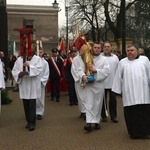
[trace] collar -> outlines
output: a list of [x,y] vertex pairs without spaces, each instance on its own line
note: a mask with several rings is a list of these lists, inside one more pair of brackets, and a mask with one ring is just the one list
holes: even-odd
[[114,56],[113,55],[111,52],[110,55],[105,55],[104,51],[102,54],[102,55],[108,57]]
[[93,52],[93,56],[99,56],[100,54],[101,53],[97,54],[94,54]]

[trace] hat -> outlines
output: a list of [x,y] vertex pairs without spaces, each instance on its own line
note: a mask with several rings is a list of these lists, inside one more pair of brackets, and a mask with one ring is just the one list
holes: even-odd
[[74,45],[79,51],[81,47],[85,44],[86,44],[86,43],[85,39],[84,39],[80,37],[79,37],[75,40]]
[[53,48],[52,51],[52,53],[57,53],[58,51],[58,49],[57,48]]
[[72,52],[76,52],[77,51],[76,47],[71,47],[70,52],[71,53]]

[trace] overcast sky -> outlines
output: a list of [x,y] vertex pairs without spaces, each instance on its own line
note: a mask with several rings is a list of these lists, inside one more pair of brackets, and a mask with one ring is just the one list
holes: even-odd
[[[54,0],[6,0],[7,2],[7,4],[17,4],[32,5],[39,5],[52,6],[52,2],[53,4]],[[66,0],[57,0],[57,1],[59,4],[59,6],[61,10],[59,13],[59,26],[63,26],[61,25],[65,24],[65,5],[64,1]]]

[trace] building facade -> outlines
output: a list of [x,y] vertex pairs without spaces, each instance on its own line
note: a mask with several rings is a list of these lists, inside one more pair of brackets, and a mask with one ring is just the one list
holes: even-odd
[[33,20],[33,29],[34,29],[32,37],[33,40],[41,40],[42,42],[43,50],[44,48],[45,52],[49,53],[50,49],[57,47],[58,43],[58,15],[59,9],[58,4],[56,5],[55,6],[54,2],[52,6],[41,6],[21,5],[7,5],[8,26],[8,34],[9,40],[14,41],[15,41],[16,45],[16,51],[19,51],[20,49],[20,42],[19,31],[16,31],[20,29],[18,28],[23,28],[23,19],[32,20]]

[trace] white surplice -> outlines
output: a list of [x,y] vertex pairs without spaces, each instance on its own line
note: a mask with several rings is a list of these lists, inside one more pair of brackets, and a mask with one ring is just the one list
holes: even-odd
[[105,82],[105,89],[111,89],[113,84],[113,82],[115,75],[118,65],[119,61],[118,57],[114,54],[110,53],[112,54],[109,56],[105,56],[104,53],[101,53],[101,55],[105,57],[107,60],[109,64],[110,68],[110,74],[109,75],[104,82]]
[[[100,119],[102,106],[103,101],[104,89],[104,81],[108,76],[110,72],[110,68],[108,62],[105,57],[104,57],[100,55],[98,56],[94,56],[94,67],[97,71],[97,73],[94,73],[95,81],[91,83],[87,83],[85,87],[84,88],[85,93],[85,97],[86,103],[85,101],[86,111],[86,123],[100,123]],[[81,81],[83,75],[85,75],[85,68],[84,66],[80,66],[79,69],[79,75]]]
[[139,58],[131,61],[127,58],[122,59],[119,63],[118,67],[113,84],[112,91],[114,91],[116,93],[121,94],[122,92],[123,102],[123,106],[130,106],[140,104],[150,104],[150,63],[147,57],[143,56],[139,56]]
[[21,57],[17,58],[17,59],[12,70],[12,74],[16,82],[19,86],[19,91],[20,99],[36,99],[40,97],[41,97],[41,85],[40,74],[42,70],[42,61],[40,57],[35,55],[34,55],[30,61],[28,61],[30,68],[29,66],[29,70],[26,66],[26,71],[30,74],[20,78],[19,79],[18,75],[22,70],[23,72],[23,58]]
[[47,61],[43,58],[41,58],[42,60],[42,67],[43,65],[42,70],[41,74],[40,72],[41,84],[41,97],[39,98],[37,98],[36,103],[36,114],[38,115],[42,115],[42,116],[44,115],[45,101],[45,87],[49,78],[49,66]]
[[5,89],[5,84],[3,71],[3,67],[1,59],[0,60],[0,114],[1,112],[1,90],[4,89]]
[[85,103],[84,88],[81,87],[81,80],[79,76],[78,70],[80,66],[84,66],[84,64],[80,55],[79,53],[76,57],[74,57],[72,61],[71,72],[75,82],[75,88],[77,96],[79,109],[81,113],[85,113]]

